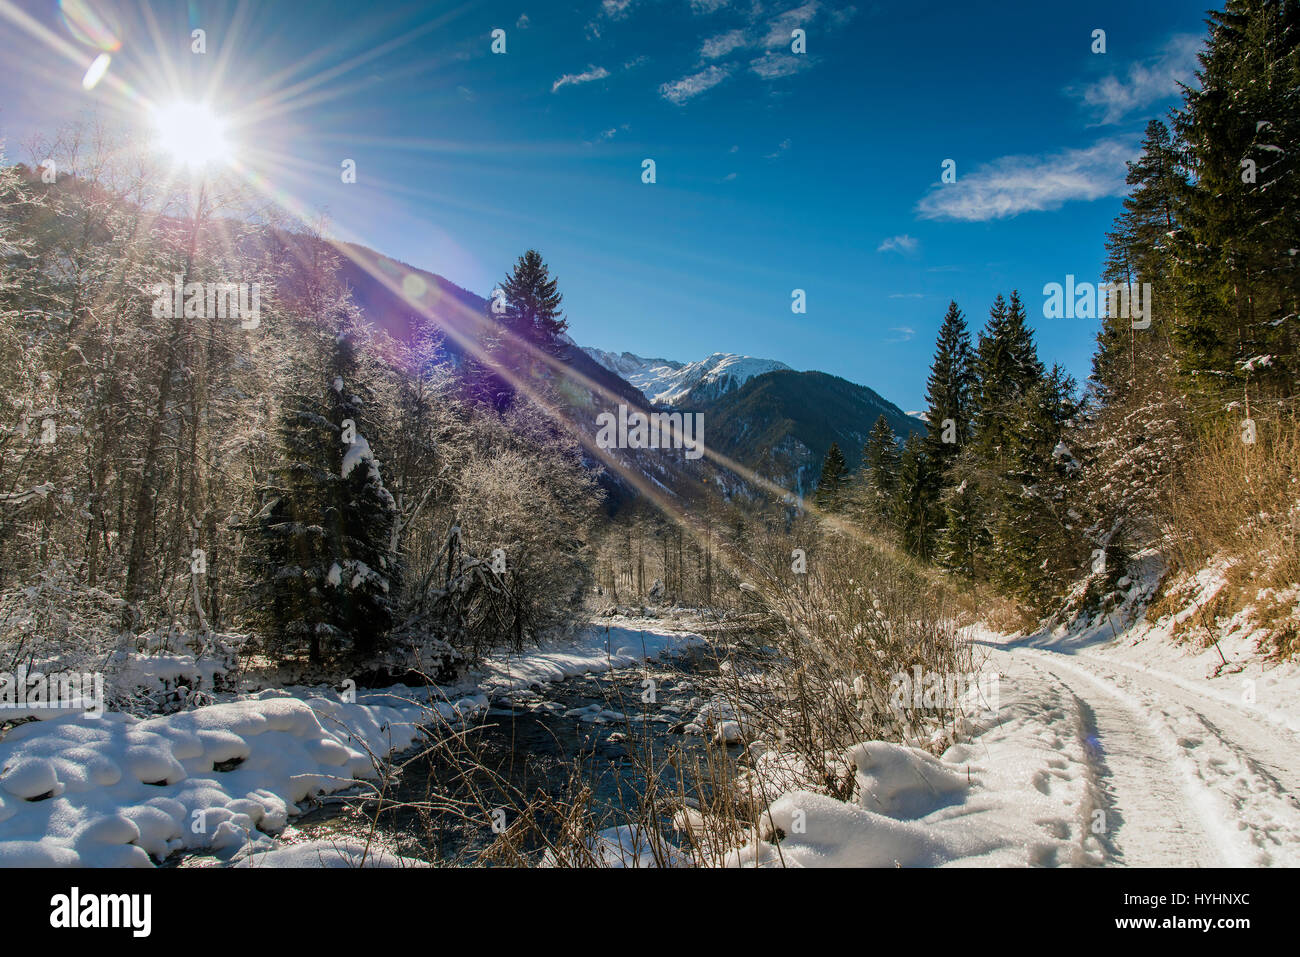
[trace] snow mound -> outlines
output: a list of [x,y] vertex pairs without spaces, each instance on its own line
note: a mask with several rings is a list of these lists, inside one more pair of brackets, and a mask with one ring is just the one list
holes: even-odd
[[919,749],[877,741],[860,743],[849,750],[849,758],[855,765],[859,805],[865,809],[900,818],[915,818],[931,812],[947,798],[961,796],[968,786],[967,780],[929,753]]
[[0,742],[0,863],[12,866],[147,866],[181,849],[229,850],[284,828],[302,800],[345,789],[378,775],[376,759],[413,746],[427,725],[459,723],[487,708],[487,699],[480,695],[450,702],[413,700],[390,693],[369,694],[355,703],[321,697],[299,698],[268,692],[256,698],[142,720],[116,711],[97,718],[72,714],[16,727]]
[[784,838],[779,844],[755,842],[728,855],[727,863],[733,866],[859,867],[930,866],[938,864],[953,856],[953,852],[925,826],[897,820],[827,796],[808,791],[799,791],[784,796],[772,804],[764,815],[764,823],[780,831]]
[[429,867],[425,862],[397,855],[387,850],[351,841],[309,841],[267,850],[249,848],[235,857],[235,867],[276,868],[354,868],[365,867],[384,868]]

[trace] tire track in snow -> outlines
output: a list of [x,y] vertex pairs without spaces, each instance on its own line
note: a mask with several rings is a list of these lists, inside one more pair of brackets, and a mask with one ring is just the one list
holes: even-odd
[[1174,758],[1173,765],[1182,773],[1184,786],[1203,825],[1222,852],[1225,863],[1236,866],[1300,866],[1300,802],[1296,798],[1300,749],[1292,732],[1251,713],[1248,708],[1232,706],[1215,697],[1201,695],[1145,671],[1091,656],[1082,657],[1040,650],[1018,649],[1049,665],[1054,673],[1065,671],[1077,675],[1141,716]]
[[1186,687],[1185,682],[1171,680],[1171,676],[1117,661],[1106,661],[1096,654],[1072,657],[1076,664],[1131,691],[1135,688],[1149,690],[1193,713],[1220,741],[1230,745],[1282,791],[1293,806],[1300,807],[1300,735],[1270,719],[1268,715]]
[[1007,649],[1009,653],[1027,665],[1043,679],[1061,685],[1080,706],[1080,729],[1093,729],[1093,737],[1084,740],[1096,783],[1105,799],[1098,804],[1105,813],[1105,848],[1115,864],[1149,867],[1221,866],[1234,863],[1207,816],[1211,809],[1191,790],[1176,747],[1165,740],[1137,709],[1090,676],[1064,668],[1051,656],[1026,649]]

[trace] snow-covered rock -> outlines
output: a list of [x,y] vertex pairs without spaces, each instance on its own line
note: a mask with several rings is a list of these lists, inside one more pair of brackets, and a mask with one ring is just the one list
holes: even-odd
[[779,361],[725,353],[715,353],[702,360],[687,364],[663,359],[647,359],[628,353],[615,354],[587,347],[585,352],[605,368],[616,373],[641,390],[654,405],[673,406],[694,391],[697,398],[712,399],[740,387],[757,375],[778,370],[788,370],[792,367]]

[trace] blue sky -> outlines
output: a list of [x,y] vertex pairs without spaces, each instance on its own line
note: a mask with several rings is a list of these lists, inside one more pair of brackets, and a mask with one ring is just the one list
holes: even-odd
[[[486,295],[523,249],[537,247],[559,278],[573,337],[582,344],[691,361],[718,350],[774,358],[869,385],[907,409],[920,408],[934,337],[950,298],[980,327],[995,293],[1021,289],[1046,362],[1060,361],[1080,380],[1088,374],[1097,321],[1042,319],[1043,284],[1098,278],[1103,240],[1123,195],[1124,160],[1133,158],[1145,123],[1177,103],[1177,79],[1191,80],[1206,2],[997,3],[656,0],[365,5],[339,2],[176,3],[0,2],[0,129],[11,159],[30,159],[22,148],[32,134],[91,111],[118,122],[139,123],[146,103],[204,94],[232,121],[242,164],[304,213],[327,212],[336,232]],[[81,88],[86,68],[101,49],[112,51],[108,74],[91,91]],[[207,53],[191,53],[190,30],[206,30]],[[791,292],[806,290],[807,314],[791,313]],[[342,160],[356,161],[357,183],[341,182]],[[944,159],[956,161],[956,183],[939,182]],[[795,27],[806,32],[806,54],[790,52]],[[505,30],[505,54],[491,53],[493,29]],[[657,183],[642,183],[644,159],[655,160]],[[1106,31],[1106,53],[1091,52],[1095,29]]]

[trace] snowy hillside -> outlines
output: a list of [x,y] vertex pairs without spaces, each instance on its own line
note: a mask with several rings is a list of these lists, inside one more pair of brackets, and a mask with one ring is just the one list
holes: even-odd
[[715,353],[702,360],[685,364],[666,359],[644,358],[627,352],[616,354],[588,347],[583,350],[601,365],[635,385],[656,405],[674,405],[693,393],[694,400],[710,400],[738,388],[756,376],[776,370],[790,370],[789,366],[776,360],[762,359],[727,353]]

